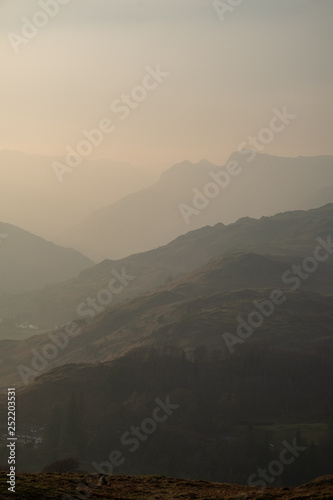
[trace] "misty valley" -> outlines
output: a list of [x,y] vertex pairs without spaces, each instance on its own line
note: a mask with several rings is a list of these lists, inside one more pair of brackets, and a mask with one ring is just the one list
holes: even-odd
[[0,500],[333,500],[333,130],[332,0],[0,0],[1,119],[0,124]]
[[[85,473],[109,476],[114,474],[159,475],[225,483],[230,482],[258,487],[299,485],[330,473],[333,459],[332,386],[326,382],[332,379],[333,264],[332,253],[333,204],[314,209],[291,211],[257,219],[245,218],[228,225],[218,224],[188,232],[164,246],[120,259],[91,264],[73,277],[37,288],[17,293],[3,291],[0,297],[1,317],[1,386],[3,390],[1,414],[4,423],[7,404],[5,391],[8,384],[17,387],[17,467],[19,472]],[[2,225],[8,234],[3,250],[4,268],[8,273],[18,234],[36,248],[29,258],[45,259],[51,269],[55,266],[49,244],[12,226]],[[6,424],[1,426],[0,462],[6,470],[7,447]],[[11,339],[23,321],[26,338]],[[300,451],[281,462],[288,448]],[[280,468],[263,469],[264,464],[280,463]],[[48,280],[48,269],[46,265],[41,276]],[[74,258],[67,249],[62,258]],[[77,266],[84,258],[76,252]],[[51,246],[51,251],[60,253],[60,247]],[[39,325],[40,331],[35,332],[33,325]]]

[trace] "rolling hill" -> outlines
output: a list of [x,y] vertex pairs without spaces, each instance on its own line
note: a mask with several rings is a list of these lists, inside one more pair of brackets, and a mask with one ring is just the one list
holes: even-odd
[[0,223],[0,292],[8,292],[15,293],[41,288],[47,284],[60,282],[75,276],[82,270],[91,266],[94,263],[89,259],[78,252],[68,248],[63,248],[19,228],[8,224]]
[[[293,466],[284,468],[274,484],[292,486],[330,473],[333,462],[332,451],[333,436],[331,423],[333,391],[328,381],[332,379],[333,331],[333,269],[330,248],[333,205],[306,212],[292,212],[258,220],[244,219],[228,226],[220,224],[189,233],[161,249],[134,256],[139,270],[149,255],[151,270],[159,263],[174,265],[179,275],[158,288],[141,294],[105,308],[100,314],[91,314],[92,301],[78,319],[48,334],[35,336],[23,341],[2,340],[0,356],[0,387],[17,386],[18,433],[41,433],[42,444],[30,446],[19,445],[18,470],[37,472],[54,461],[72,457],[79,460],[81,469],[93,472],[132,474],[155,474],[223,482],[229,481],[247,484],[254,472],[278,459],[287,443],[296,441],[303,451]],[[81,273],[86,278],[104,280],[110,262],[106,261]],[[151,415],[155,415],[156,404],[165,409],[169,418],[161,420],[151,433]],[[113,469],[108,460],[113,449],[124,459]],[[124,438],[139,429],[148,429],[143,438],[128,440]],[[0,400],[0,418],[4,418],[6,410],[6,394]],[[184,274],[180,266],[185,262],[196,268]],[[0,445],[0,463],[8,450]],[[321,241],[321,251],[315,250]]]
[[[86,306],[81,317],[52,333],[35,336],[23,341],[1,340],[0,367],[0,386],[4,387],[10,382],[17,385],[32,383],[35,377],[53,367],[73,363],[90,363],[110,361],[141,347],[162,349],[172,347],[183,349],[191,360],[197,348],[204,346],[208,353],[218,349],[224,358],[230,356],[229,342],[224,338],[226,334],[237,335],[241,316],[243,323],[254,310],[258,313],[258,305],[268,300],[276,290],[281,290],[285,297],[282,305],[274,308],[274,314],[268,317],[260,328],[245,327],[251,334],[248,343],[269,342],[277,348],[287,348],[301,343],[303,352],[310,352],[317,348],[319,353],[332,347],[333,298],[331,288],[333,269],[331,265],[323,263],[321,268],[309,278],[299,283],[299,290],[294,290],[290,281],[282,278],[295,265],[302,263],[303,257],[268,256],[253,254],[228,255],[215,259],[202,268],[165,285],[156,290],[107,308],[99,314],[91,315],[92,309]],[[243,340],[231,341],[232,351],[242,349]]]
[[[301,326],[301,311],[290,314],[287,310],[283,324],[279,316],[276,333],[268,328],[254,341],[249,340],[233,355],[225,357],[219,349],[205,352],[202,345],[198,346],[190,360],[183,347],[170,346],[137,349],[111,362],[92,364],[72,364],[54,369],[37,378],[36,382],[17,392],[17,411],[20,418],[18,434],[24,433],[24,429],[33,429],[38,436],[42,431],[43,441],[40,446],[27,448],[21,446],[18,455],[18,470],[37,472],[54,461],[72,457],[79,460],[81,470],[113,474],[164,474],[171,476],[225,482],[248,483],[250,475],[279,457],[287,441],[302,447],[293,467],[284,467],[274,485],[290,486],[314,479],[316,475],[329,474],[332,466],[332,436],[330,420],[332,405],[332,386],[326,382],[332,378],[332,335],[323,343],[324,330],[315,332],[314,324],[320,316],[313,315],[313,324],[304,331],[305,317]],[[117,450],[122,459],[114,468],[109,462],[112,450]],[[158,414],[156,425],[152,419],[157,406],[164,410]],[[0,415],[5,413],[5,400],[0,401]],[[289,321],[291,329],[284,334],[281,330]],[[7,450],[0,446],[0,461]],[[309,309],[309,304],[300,301],[300,307]],[[141,439],[127,439],[131,434]],[[140,435],[135,430],[148,430]],[[162,416],[167,411],[168,419]]]
[[[220,223],[213,227],[208,226],[185,234],[163,247],[115,261],[106,260],[81,272],[77,277],[62,283],[48,286],[42,290],[18,295],[0,294],[0,317],[4,319],[0,330],[1,338],[10,338],[15,330],[15,324],[22,322],[30,322],[44,328],[53,328],[57,325],[64,324],[78,317],[77,308],[90,297],[95,298],[100,291],[106,288],[115,270],[119,272],[123,269],[131,276],[136,277],[118,294],[113,294],[111,306],[161,286],[181,276],[206,264],[215,257],[233,253],[256,253],[268,255],[287,255],[291,266],[290,259],[311,255],[316,245],[316,238],[321,237],[325,238],[333,232],[333,204],[326,206],[308,211],[289,212],[259,219],[244,218],[227,226]],[[224,267],[227,285],[234,289],[233,283],[238,282],[245,286],[246,279],[239,276],[237,266],[229,262],[229,270]],[[280,271],[284,264],[283,259],[279,265]],[[319,270],[318,279],[323,271]],[[310,289],[317,291],[314,285]]]

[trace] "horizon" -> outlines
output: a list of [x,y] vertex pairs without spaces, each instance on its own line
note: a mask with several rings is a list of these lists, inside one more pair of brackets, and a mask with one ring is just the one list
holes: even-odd
[[[256,151],[254,148],[245,148],[240,151],[250,151],[256,153],[256,156],[265,156],[288,159],[327,157],[333,156],[333,153],[320,153],[311,155],[307,155],[299,153],[294,155],[276,154],[265,152]],[[166,169],[184,163],[188,162],[194,165],[204,162],[208,162],[213,165],[223,167],[233,155],[239,153],[239,150],[235,149],[231,153],[227,154],[225,162],[219,163],[220,164],[215,163],[207,156],[194,160],[190,160],[187,158],[179,159],[174,163],[166,165],[159,164],[158,166]],[[97,161],[109,161],[113,163],[123,164],[127,164],[139,169],[147,169],[147,166],[133,163],[126,159],[120,160],[116,158],[103,156],[99,158],[84,158],[84,161],[92,162]],[[46,158],[65,158],[65,155],[49,154],[43,154],[36,152],[30,152],[19,150],[4,148],[6,149],[0,149],[0,153],[14,153],[30,156],[40,156]]]

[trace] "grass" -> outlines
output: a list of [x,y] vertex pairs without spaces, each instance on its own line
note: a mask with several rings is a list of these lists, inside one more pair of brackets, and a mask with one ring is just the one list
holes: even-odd
[[285,488],[274,488],[263,490],[240,485],[213,483],[206,481],[177,479],[160,476],[104,476],[101,481],[99,475],[73,474],[19,474],[17,478],[16,494],[7,491],[6,473],[0,472],[0,498],[5,500],[17,497],[21,500],[46,500],[57,499],[68,500],[72,499],[127,500],[203,500],[280,499],[290,500],[295,499],[333,499],[333,476],[325,476],[305,485],[293,489]]

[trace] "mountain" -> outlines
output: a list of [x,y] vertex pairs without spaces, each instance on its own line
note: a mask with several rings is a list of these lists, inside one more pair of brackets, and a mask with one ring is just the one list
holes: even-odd
[[63,248],[10,224],[0,223],[0,292],[21,292],[41,288],[47,284],[63,281],[77,275],[82,270],[93,265],[92,261],[78,252],[68,248]]
[[[291,257],[296,261],[302,256],[311,255],[316,245],[316,238],[321,237],[325,238],[333,232],[333,203],[320,208],[307,211],[289,212],[259,219],[244,218],[227,226],[220,223],[214,226],[191,231],[163,247],[146,252],[133,255],[118,261],[106,260],[81,272],[78,276],[63,283],[48,286],[42,290],[16,295],[0,294],[0,316],[3,320],[0,330],[0,338],[14,338],[16,324],[25,322],[35,324],[43,328],[53,329],[56,325],[64,324],[80,316],[77,312],[79,305],[86,302],[88,298],[96,298],[101,290],[108,288],[108,284],[114,276],[113,272],[125,272],[134,279],[129,280],[129,286],[124,287],[121,293],[112,295],[112,305],[161,286],[208,263],[211,258],[234,253],[256,253],[270,255],[278,254],[288,256],[288,265],[291,265]],[[251,280],[246,281],[246,276],[240,275],[238,265],[232,261],[225,261],[224,270],[227,285],[234,289],[233,283],[239,283],[243,286],[251,285]],[[279,273],[287,262],[275,262]],[[262,281],[260,286],[274,286],[271,278],[266,282]],[[253,276],[253,270],[249,264],[248,271],[256,283],[258,277]],[[319,268],[318,280],[322,272]],[[311,290],[317,291],[313,284]],[[267,264],[274,266],[274,261]],[[277,272],[272,269],[272,276]]]
[[[274,157],[264,154],[254,154],[248,150],[240,153],[234,153],[224,167],[217,166],[204,159],[195,165],[187,161],[174,166],[162,174],[160,180],[153,185],[94,212],[79,224],[63,234],[56,242],[76,248],[96,261],[122,258],[130,254],[140,252],[163,245],[187,231],[219,223],[229,224],[245,216],[257,218],[291,210],[309,209],[308,199],[327,186],[333,184],[332,156],[285,158]],[[333,202],[330,192],[325,201]]]
[[[46,334],[41,334],[22,341],[0,341],[0,386],[4,393],[0,398],[0,420],[4,421],[8,405],[6,391],[7,386],[17,387],[18,439],[17,471],[50,472],[70,459],[83,471],[110,474],[166,474],[172,477],[263,485],[255,480],[263,466],[276,462],[287,447],[300,450],[293,466],[281,469],[274,485],[293,486],[329,473],[333,464],[332,450],[333,436],[331,423],[333,390],[328,381],[333,377],[333,295],[332,232],[333,204],[307,212],[297,211],[259,219],[243,219],[228,226],[221,224],[191,232],[160,249],[131,257],[143,275],[154,281],[163,267],[173,265],[179,276],[168,280],[157,289],[139,294],[139,284],[135,296],[116,304],[109,304],[98,314],[93,310],[102,300],[85,302],[80,315],[70,323]],[[81,272],[81,284],[90,282],[103,287],[88,299],[105,299],[104,288],[111,275],[119,281],[113,285],[129,295],[132,268],[121,274],[116,262],[107,261]],[[0,443],[0,463],[4,463],[8,448]],[[79,286],[76,280],[71,282],[67,297]],[[184,262],[197,268],[184,274]]]
[[[252,339],[251,344],[257,337],[272,338],[281,347],[308,339],[302,348],[308,351],[314,343],[318,347],[329,345],[331,340],[332,308],[331,284],[333,280],[332,258],[318,263],[318,269],[303,279],[295,279],[294,266],[300,266],[306,258],[314,254],[320,236],[326,245],[332,233],[333,204],[306,212],[292,212],[258,220],[248,219],[227,226],[219,225],[189,233],[163,248],[132,257],[132,261],[122,261],[123,267],[107,261],[84,271],[78,279],[67,283],[68,288],[55,289],[63,297],[56,306],[57,310],[67,307],[66,312],[74,322],[59,328],[51,334],[39,335],[20,342],[11,340],[1,341],[1,366],[0,376],[2,388],[10,380],[18,385],[23,382],[16,367],[21,364],[30,369],[34,362],[44,371],[54,366],[72,363],[109,361],[139,347],[159,348],[170,345],[184,349],[189,355],[200,345],[205,344],[209,350],[220,349],[227,357],[229,353],[223,334],[235,332],[239,324],[237,318],[242,314],[246,317],[255,308],[254,304],[266,299],[277,289],[283,290],[288,300]],[[118,273],[125,268],[125,276],[133,277],[118,295],[118,303],[101,304],[99,292],[105,290],[115,269]],[[157,277],[161,278],[161,268],[165,273],[172,269],[179,278],[165,281],[160,288],[142,294],[142,290],[152,286]],[[52,348],[57,352],[54,360],[43,361],[41,354],[46,345],[50,345],[50,337],[56,346],[57,338],[63,347]],[[59,296],[53,292],[40,307],[49,312]],[[188,267],[199,268],[184,275],[184,260]],[[33,369],[27,379],[30,383],[39,370]],[[320,342],[317,335],[319,326],[321,330]],[[73,301],[72,293],[81,303]],[[200,267],[198,262],[210,262]],[[308,320],[304,311],[310,311]],[[211,260],[212,254],[219,255]],[[68,300],[73,307],[69,309]]]
[[[147,186],[155,180],[154,174],[135,167],[127,163],[108,160],[84,160],[76,168],[57,177],[53,167],[54,162],[65,164],[65,158],[53,156],[33,155],[12,151],[0,151],[0,206],[1,220],[19,227],[50,240],[54,241],[57,235],[77,224],[93,211],[118,200],[129,193],[134,192]],[[22,206],[25,210],[22,216]]]
[[[274,316],[265,322],[250,339],[249,344],[268,340],[279,348],[287,348],[301,342],[303,352],[310,352],[315,346],[321,352],[332,347],[333,296],[302,290],[295,293],[280,281],[273,280],[270,287],[255,289],[255,284],[248,282],[246,288],[226,291],[222,285],[217,293],[214,283],[204,286],[202,280],[195,284],[191,280],[183,282],[177,282],[160,290],[117,305],[100,314],[92,321],[88,313],[85,319],[76,320],[69,329],[72,334],[67,334],[64,328],[49,334],[35,336],[23,341],[2,341],[0,358],[1,364],[0,373],[1,387],[7,386],[9,381],[16,386],[26,383],[31,383],[38,374],[53,367],[73,363],[87,363],[104,362],[125,355],[129,352],[140,347],[153,348],[162,348],[172,346],[184,349],[191,358],[196,348],[205,345],[208,352],[218,349],[226,358],[230,354],[224,337],[225,333],[236,335],[240,315],[245,322],[249,314],[259,308],[253,304],[267,300],[277,287],[282,290],[286,298],[285,305],[275,309]],[[56,353],[49,359],[46,345]],[[241,349],[243,341],[239,341],[233,350]],[[18,370],[21,365],[26,368]]]

